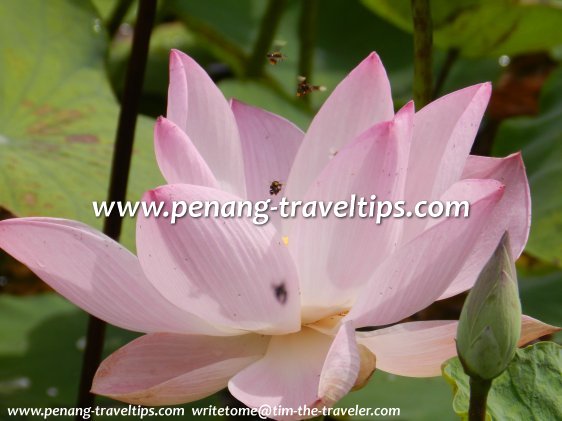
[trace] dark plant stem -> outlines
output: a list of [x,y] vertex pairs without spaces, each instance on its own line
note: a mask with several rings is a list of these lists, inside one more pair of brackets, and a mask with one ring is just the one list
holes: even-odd
[[469,415],[469,421],[485,421],[486,417],[487,397],[492,384],[492,380],[486,380],[470,377],[470,392]]
[[[148,53],[149,41],[155,17],[157,0],[139,0],[131,57],[128,64],[116,137],[111,173],[108,201],[125,201],[137,117]],[[86,347],[84,355],[77,407],[88,407],[93,405],[94,395],[90,393],[91,384],[96,370],[101,360],[105,331],[105,322],[90,315],[88,327]],[[112,213],[104,222],[104,233],[117,241],[121,232],[122,220],[117,213]],[[83,418],[77,416],[78,421]]]
[[414,34],[414,76],[413,83],[414,99],[417,110],[421,109],[431,101],[433,92],[432,85],[432,22],[430,10],[429,0],[411,0]]
[[119,0],[115,5],[107,22],[107,29],[110,39],[113,39],[125,17],[127,15],[128,11],[132,4],[134,0]]
[[313,70],[314,58],[314,51],[316,38],[319,2],[318,0],[303,0],[301,3],[301,10],[299,26],[299,37],[300,45],[298,67],[298,74],[307,78],[311,78]]
[[441,94],[443,87],[452,68],[459,56],[459,50],[453,48],[448,50],[445,60],[439,72],[435,85],[433,92],[432,99],[436,98]]
[[251,54],[248,60],[246,70],[246,76],[251,77],[258,77],[262,75],[264,67],[267,63],[266,55],[272,44],[284,10],[288,0],[269,0],[267,6],[265,13],[261,21],[258,36]]

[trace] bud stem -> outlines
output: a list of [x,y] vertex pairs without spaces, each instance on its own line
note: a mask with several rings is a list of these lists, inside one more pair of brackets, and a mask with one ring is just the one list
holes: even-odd
[[492,384],[492,380],[487,380],[470,377],[470,392],[469,415],[469,421],[485,421],[486,417],[487,397]]

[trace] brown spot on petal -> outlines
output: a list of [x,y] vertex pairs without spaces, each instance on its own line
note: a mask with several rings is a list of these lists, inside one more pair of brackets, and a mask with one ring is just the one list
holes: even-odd
[[283,282],[278,285],[273,285],[275,296],[278,302],[284,305],[287,301],[288,297],[288,293],[284,282]]

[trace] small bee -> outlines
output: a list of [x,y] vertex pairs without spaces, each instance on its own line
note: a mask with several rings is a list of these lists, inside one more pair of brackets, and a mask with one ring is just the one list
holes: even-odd
[[271,183],[269,192],[271,196],[272,195],[277,195],[281,190],[284,184],[276,180]]
[[285,304],[287,301],[288,297],[288,293],[284,282],[283,282],[278,285],[272,285],[276,299],[280,302],[278,303]]
[[324,86],[312,85],[307,82],[306,77],[302,76],[298,76],[298,82],[296,94],[299,97],[305,96],[305,95],[309,94],[314,91],[325,91],[326,87]]
[[266,54],[266,56],[268,60],[271,65],[275,65],[279,62],[285,60],[287,57],[283,54],[280,51],[280,47],[276,47],[273,51]]
[[273,51],[266,54],[266,56],[268,60],[271,65],[275,65],[284,60],[288,57],[281,53],[281,49],[286,43],[285,41],[281,40],[275,40],[273,44]]

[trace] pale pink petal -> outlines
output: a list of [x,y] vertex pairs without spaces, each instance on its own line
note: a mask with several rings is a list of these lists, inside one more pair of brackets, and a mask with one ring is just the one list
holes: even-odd
[[450,358],[456,356],[456,347],[455,340],[458,321],[424,321],[403,323],[371,332],[357,332],[357,342],[366,346],[376,357],[377,369],[398,375],[414,377],[428,377],[441,375],[441,364]]
[[[318,402],[318,391],[322,368],[332,342],[332,338],[311,329],[304,328],[301,332],[289,335],[277,336],[272,337],[265,356],[240,372],[229,381],[228,387],[233,396],[249,407],[258,408],[263,405],[278,406],[295,409],[303,405],[310,407],[315,406]],[[273,419],[289,419],[292,417],[282,417],[270,415]],[[291,419],[300,419],[304,417],[295,416]]]
[[[245,167],[247,198],[253,201],[258,201],[271,199],[271,206],[277,206],[280,199],[284,194],[284,187],[287,182],[288,175],[298,149],[301,143],[304,134],[300,129],[286,119],[258,108],[252,107],[236,100],[231,100],[231,107],[237,122],[241,140]],[[281,182],[281,190],[277,193],[271,191],[272,182]],[[272,214],[272,222],[279,226],[278,214]]]
[[[185,131],[187,126],[188,108],[189,103],[188,96],[188,80],[182,58],[185,54],[175,50],[171,50],[169,58],[169,80],[167,104],[167,118]],[[194,78],[202,73],[197,67],[192,76]],[[204,85],[208,86],[209,82],[203,75],[199,77],[204,80]],[[208,91],[213,91],[213,88],[207,87]]]
[[[411,151],[405,199],[410,203],[416,203],[422,200],[432,201],[439,198],[451,185],[459,180],[485,110],[491,93],[491,86],[488,82],[460,90],[447,95],[427,105],[416,114],[414,120],[414,132]],[[424,228],[424,224],[406,224],[403,241],[406,242],[418,235]]]
[[385,70],[379,58],[375,53],[372,53],[364,60],[337,86],[318,112],[308,129],[290,174],[287,186],[287,196],[292,200],[302,199],[311,184],[331,158],[336,153],[346,144],[373,125],[379,122],[390,120],[393,116],[393,107],[390,86]]
[[268,337],[254,334],[231,337],[219,337],[154,333],[143,336],[121,348],[102,362],[93,381],[92,392],[132,404],[145,405],[169,405],[185,403],[204,398],[226,387],[228,380],[235,374],[263,356],[267,347]]
[[[297,331],[300,325],[300,302],[296,270],[286,247],[272,225],[255,226],[249,218],[225,217],[194,218],[187,215],[172,224],[169,218],[139,217],[137,223],[137,248],[140,262],[145,273],[162,294],[179,307],[190,311],[218,325],[265,333],[283,333]],[[242,200],[226,192],[200,186],[176,184],[164,186],[146,193],[143,199],[145,202],[166,203],[162,210],[172,216],[174,202],[186,202],[190,204],[195,201],[228,203]]]
[[154,135],[155,137],[155,151],[157,162],[162,173],[168,184],[180,183],[201,185],[216,188],[220,187],[217,180],[208,166],[184,131],[171,121],[163,117],[159,117],[155,125]]
[[318,394],[321,404],[325,406],[330,407],[350,392],[356,382],[360,368],[360,357],[355,334],[355,330],[351,322],[345,322],[341,326],[329,350],[323,366],[319,385]]
[[535,340],[541,337],[555,333],[561,330],[561,328],[555,326],[549,325],[540,321],[529,316],[523,315],[521,320],[522,324],[521,335],[518,345],[519,347],[526,345]]
[[[288,236],[289,248],[297,265],[301,286],[304,320],[310,322],[349,308],[355,300],[359,289],[372,275],[377,265],[393,252],[399,236],[400,220],[391,218],[378,225],[374,219],[359,217],[355,208],[356,216],[340,218],[332,211],[329,217],[305,218],[301,216],[296,219]],[[373,194],[378,202],[398,200],[402,197],[407,166],[413,114],[413,104],[409,103],[396,117],[395,121],[379,123],[365,132],[338,153],[315,181],[305,197],[305,202],[322,201],[326,204],[340,201],[353,202],[351,197],[355,194],[357,203],[361,197],[370,202]],[[345,213],[356,207],[352,203]]]
[[177,50],[172,50],[170,57],[170,84],[168,92],[168,106],[167,117],[185,132],[189,137],[219,182],[222,188],[245,198],[245,187],[242,151],[236,122],[227,101],[208,75],[192,58]]
[[[399,375],[413,377],[428,377],[441,375],[441,365],[447,360],[457,355],[455,341],[458,321],[424,321],[403,323],[371,332],[357,332],[357,339],[358,343],[367,347],[376,355],[377,369]],[[522,346],[542,336],[550,334],[560,330],[559,328],[545,324],[528,316],[523,315],[521,337],[518,345]]]
[[0,247],[27,266],[38,276],[63,296],[89,313],[112,324],[126,329],[143,332],[156,332],[201,333],[217,335],[229,334],[227,330],[220,330],[210,325],[205,321],[177,307],[162,296],[146,278],[136,257],[117,242],[97,231],[79,222],[50,218],[18,218],[0,221]]
[[400,248],[379,266],[370,281],[360,293],[359,298],[346,318],[355,320],[355,326],[379,326],[395,323],[433,303],[451,283],[461,268],[465,260],[472,250],[490,214],[502,197],[504,186],[495,180],[464,180],[460,184],[474,184],[478,186],[465,190],[472,195],[466,198],[471,204],[469,217],[449,218],[440,221],[410,242]]
[[492,254],[505,231],[509,231],[512,255],[517,258],[523,250],[528,237],[531,220],[531,201],[528,182],[523,162],[519,153],[503,158],[492,158],[476,156],[469,156],[462,178],[496,179],[506,186],[504,196],[488,220],[475,248],[466,261],[462,269],[453,282],[440,298],[445,298],[455,295],[472,287],[482,269]]

